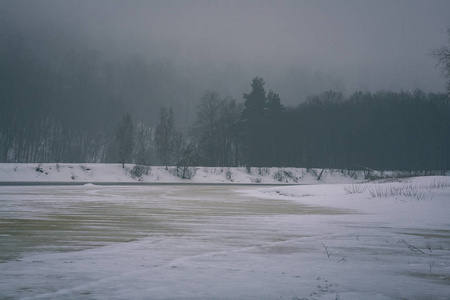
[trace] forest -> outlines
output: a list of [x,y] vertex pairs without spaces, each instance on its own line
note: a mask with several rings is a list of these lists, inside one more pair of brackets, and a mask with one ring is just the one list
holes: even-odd
[[206,93],[199,106],[191,140],[200,155],[199,164],[210,166],[304,167],[309,168],[360,169],[368,168],[379,170],[448,170],[450,153],[450,103],[446,94],[426,94],[418,89],[414,93],[381,91],[373,94],[356,92],[346,98],[340,93],[329,91],[311,97],[296,107],[283,107],[278,94],[270,90],[266,94],[263,79],[257,77],[252,80],[252,91],[248,94],[244,94],[245,101],[240,113],[231,114],[228,107],[236,107],[233,101],[221,100],[213,93]]
[[150,63],[135,56],[125,60],[113,61],[103,58],[99,52],[82,48],[62,51],[65,55],[48,57],[37,54],[18,36],[10,35],[0,49],[0,161],[6,163],[84,162],[107,163],[133,163],[141,165],[170,165],[227,167],[236,166],[259,167],[289,167],[392,170],[450,170],[450,105],[448,95],[443,93],[426,93],[419,89],[412,92],[382,90],[374,93],[357,91],[347,96],[341,92],[330,90],[298,100],[296,105],[284,105],[278,93],[266,88],[263,77],[254,77],[248,90],[241,99],[224,96],[213,90],[205,90],[200,96],[193,84],[170,63],[162,61]]

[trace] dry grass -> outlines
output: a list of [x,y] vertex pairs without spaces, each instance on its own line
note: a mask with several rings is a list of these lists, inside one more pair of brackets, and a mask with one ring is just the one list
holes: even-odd
[[[450,181],[443,180],[435,180],[431,183],[427,183],[419,184],[410,182],[412,181],[400,182],[397,184],[382,184],[369,185],[367,189],[369,193],[372,198],[376,198],[403,197],[415,199],[418,201],[424,200],[428,194],[433,194],[433,190],[438,189],[442,189],[450,187]],[[353,185],[345,187],[347,193],[354,193],[361,192],[361,188]]]
[[441,189],[445,188],[450,187],[450,183],[449,181],[441,180],[435,180],[427,186],[430,189]]
[[404,185],[396,186],[384,186],[380,185],[372,186],[368,188],[370,195],[374,198],[378,198],[376,197],[383,198],[396,197],[401,196],[409,198],[413,198],[419,201],[425,199],[425,194],[426,194],[425,190],[417,185],[409,184]]
[[360,194],[364,193],[367,189],[367,185],[363,184],[353,183],[352,184],[344,186],[344,189],[347,194]]

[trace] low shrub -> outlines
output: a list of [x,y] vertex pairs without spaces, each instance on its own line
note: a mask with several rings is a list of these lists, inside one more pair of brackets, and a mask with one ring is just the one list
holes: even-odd
[[131,175],[133,179],[139,178],[138,179],[142,178],[143,175],[149,175],[151,171],[151,167],[150,166],[140,165],[135,165],[131,171],[130,172]]

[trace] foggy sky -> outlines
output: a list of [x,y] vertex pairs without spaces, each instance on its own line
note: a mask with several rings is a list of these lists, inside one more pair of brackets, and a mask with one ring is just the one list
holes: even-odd
[[[430,54],[431,49],[447,44],[448,38],[446,31],[450,24],[450,0],[412,1],[167,1],[113,1],[109,0],[79,1],[12,1],[0,0],[0,15],[2,19],[3,33],[21,31],[32,33],[39,49],[40,39],[53,39],[52,43],[64,48],[64,41],[70,39],[80,39],[110,58],[138,55],[150,60],[170,60],[186,76],[203,83],[202,88],[220,91],[241,98],[243,90],[248,92],[251,78],[258,75],[265,79],[267,87],[279,92],[283,102],[294,103],[297,89],[302,89],[305,94],[320,92],[327,89],[340,90],[349,93],[358,90],[374,92],[381,89],[414,91],[417,87],[429,92],[444,92],[444,82]],[[54,32],[49,38],[48,32]]]

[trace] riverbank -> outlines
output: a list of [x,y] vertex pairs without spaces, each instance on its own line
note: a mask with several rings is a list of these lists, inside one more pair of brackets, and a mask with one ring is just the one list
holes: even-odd
[[304,184],[331,183],[347,183],[364,181],[364,171],[343,171],[327,169],[281,168],[250,168],[238,167],[234,168],[206,167],[195,167],[189,168],[189,172],[183,179],[177,167],[151,166],[137,166],[133,164],[126,164],[124,169],[121,164],[66,164],[48,163],[44,164],[30,163],[19,164],[15,163],[0,163],[0,182],[4,185],[43,183],[52,184],[75,184],[94,183],[105,184],[124,183],[135,184],[139,183],[146,184],[156,183],[161,184],[180,184],[185,183],[208,184]]

